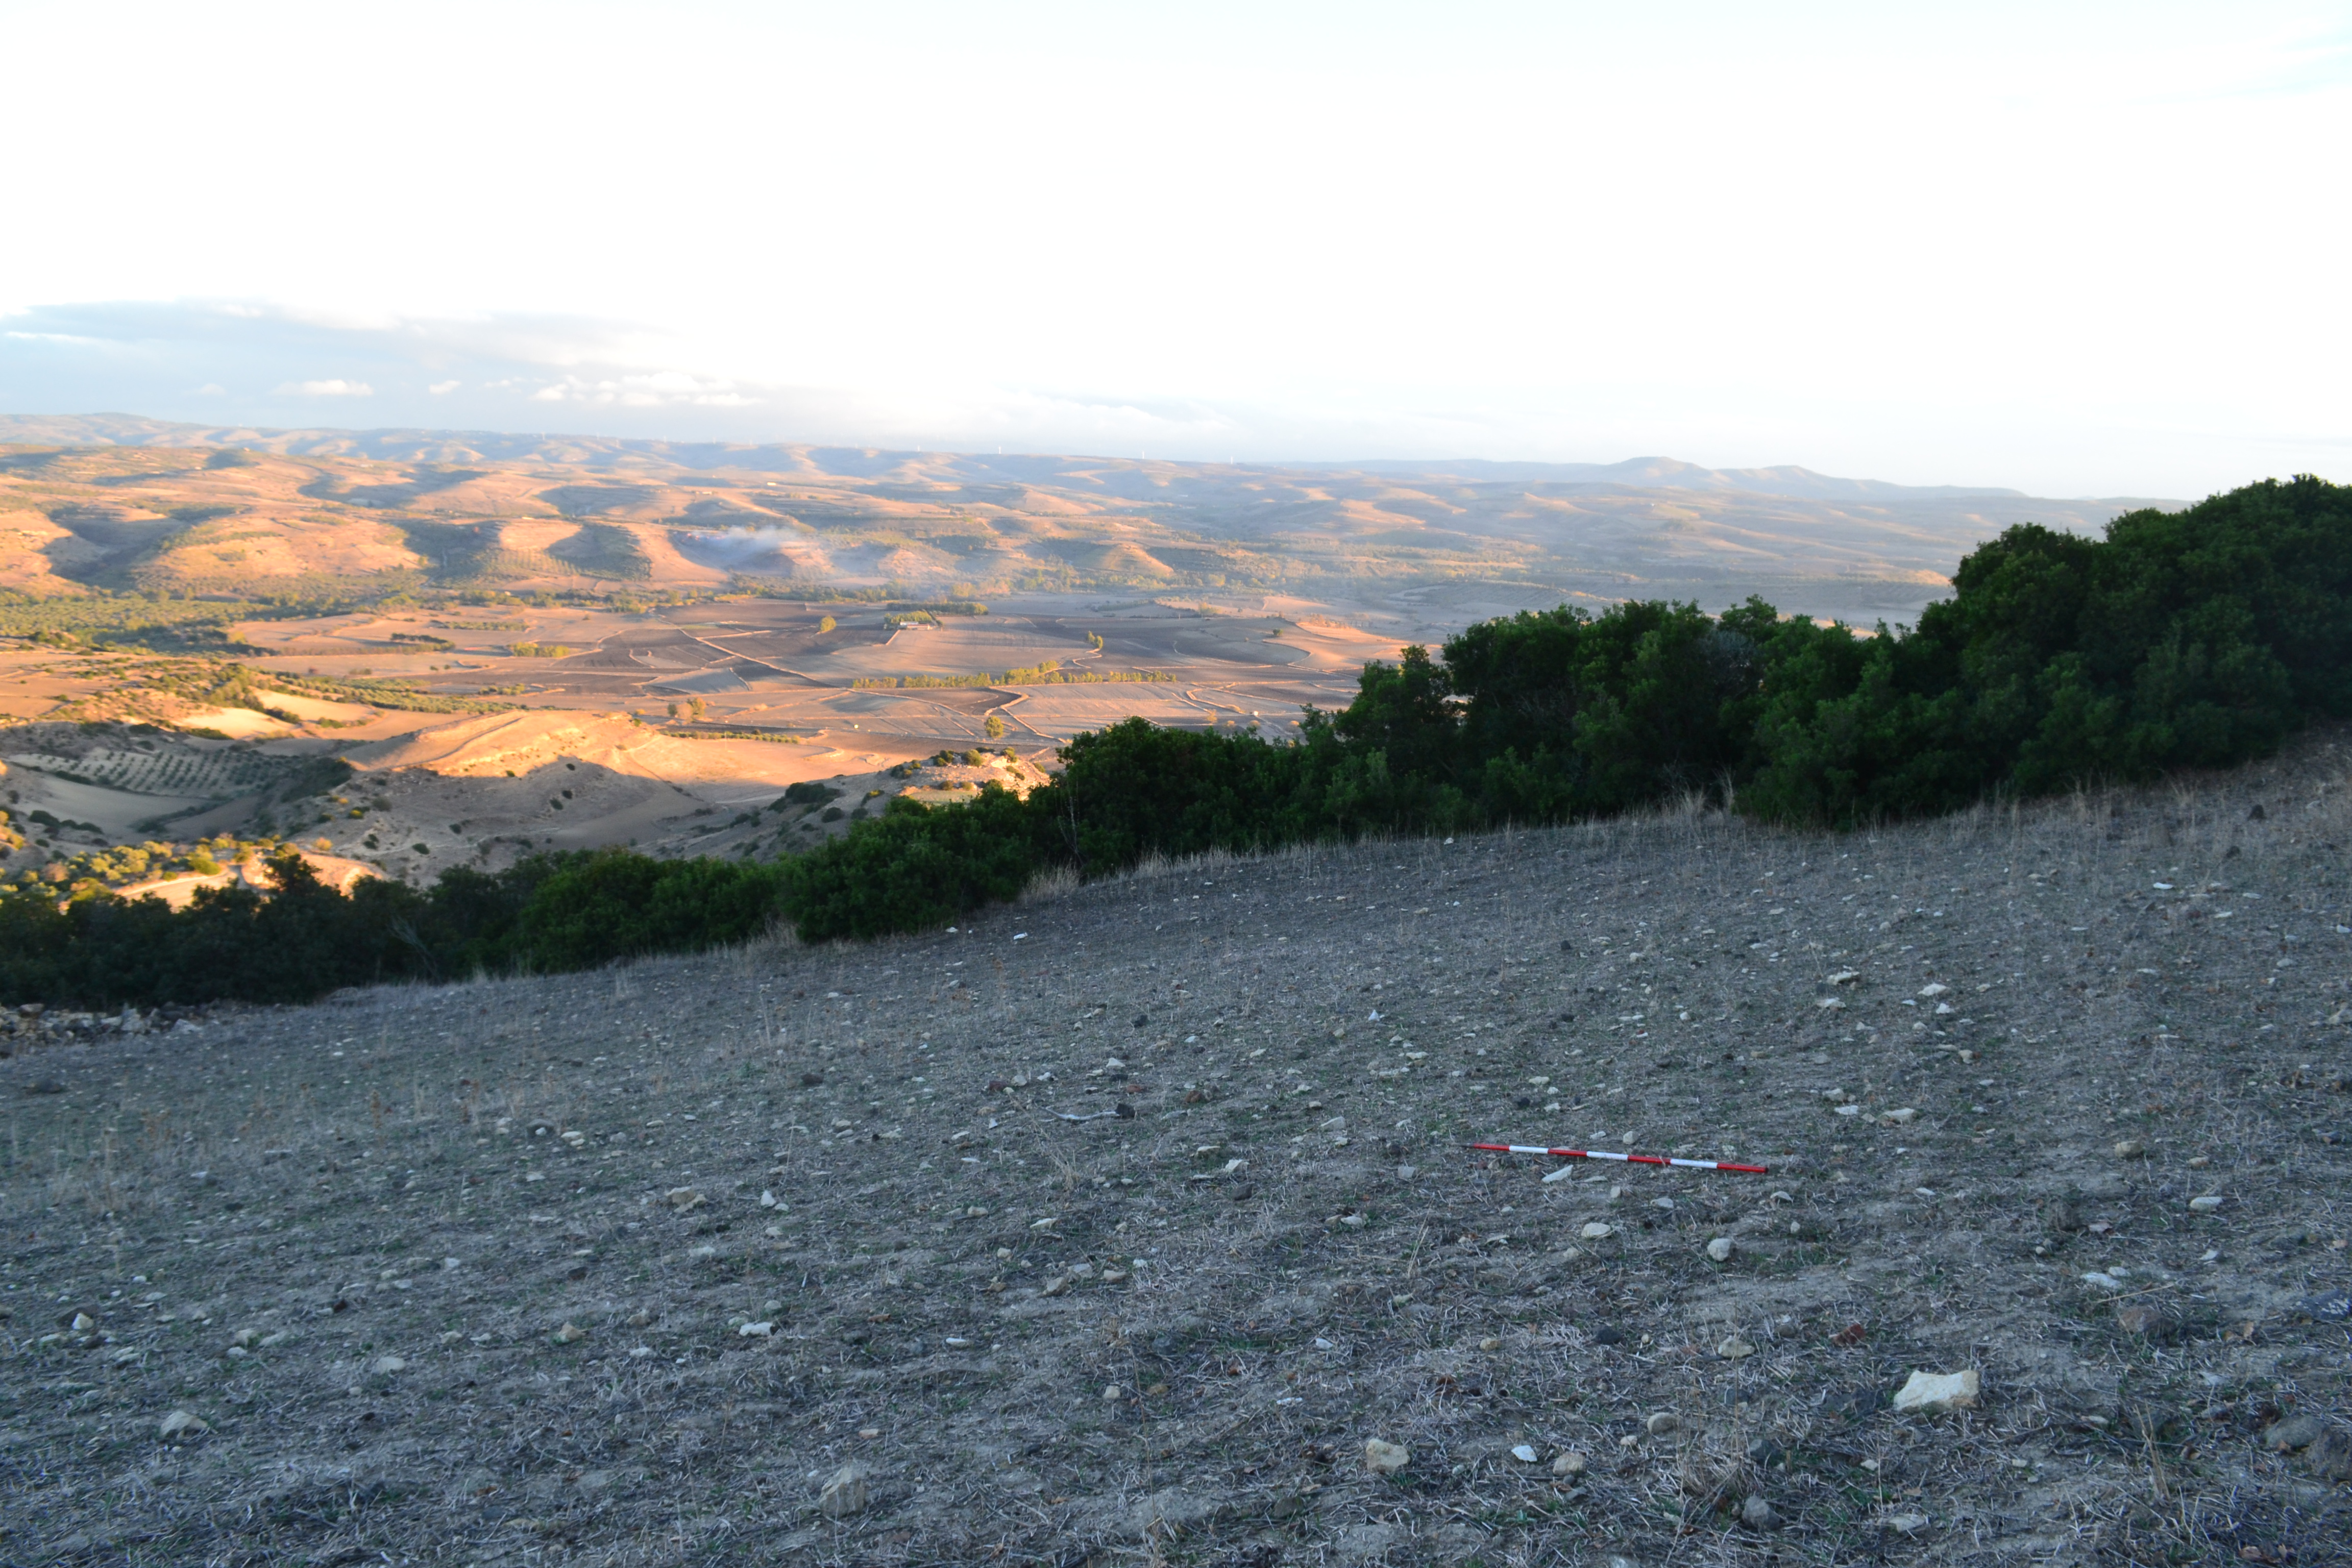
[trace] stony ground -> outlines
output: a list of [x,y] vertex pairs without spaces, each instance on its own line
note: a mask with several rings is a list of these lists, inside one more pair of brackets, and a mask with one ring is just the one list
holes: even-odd
[[[0,1557],[13,1563],[1539,1563],[2339,1562],[2351,1553],[2347,1183],[2349,751],[2321,735],[2281,763],[2224,778],[1840,838],[1771,835],[1711,816],[1171,868],[991,912],[967,930],[858,949],[770,948],[582,976],[365,993],[315,1008],[213,1015],[201,1027],[39,1046],[0,1062],[7,1113]],[[1769,1175],[1668,1172],[1468,1152],[1489,1140],[1737,1157]],[[1912,1374],[1972,1373],[1973,1406],[1896,1409]]]

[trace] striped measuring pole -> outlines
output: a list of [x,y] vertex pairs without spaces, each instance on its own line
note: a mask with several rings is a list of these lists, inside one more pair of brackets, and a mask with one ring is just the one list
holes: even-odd
[[1743,1173],[1769,1174],[1767,1166],[1705,1160],[1565,1148],[1484,1143],[1475,1143],[1466,1146],[1475,1151],[1549,1156],[1567,1159],[1593,1160]]

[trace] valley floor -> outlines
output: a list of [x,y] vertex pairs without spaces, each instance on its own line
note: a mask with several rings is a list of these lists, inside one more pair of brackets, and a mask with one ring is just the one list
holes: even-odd
[[[591,974],[376,991],[0,1060],[7,1111],[0,1558],[43,1563],[1602,1563],[2344,1562],[2352,1532],[2351,1220],[2347,755],[2329,734],[2241,774],[1841,837],[1782,835],[1704,816],[1168,867],[987,912],[960,930],[854,949],[777,945]],[[1761,1163],[1768,1175],[1632,1168],[1473,1153],[1473,1141],[1588,1146]],[[1978,1374],[1972,1407],[1906,1412],[1895,1396],[1915,1373]],[[1368,1465],[1368,1441],[1404,1451],[1392,1474]]]

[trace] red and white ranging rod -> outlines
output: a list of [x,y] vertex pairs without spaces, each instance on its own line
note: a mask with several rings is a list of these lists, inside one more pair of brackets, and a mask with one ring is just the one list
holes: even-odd
[[1552,1156],[1568,1159],[1585,1159],[1746,1173],[1769,1174],[1769,1167],[1723,1162],[1564,1148],[1480,1143],[1466,1146],[1476,1151]]

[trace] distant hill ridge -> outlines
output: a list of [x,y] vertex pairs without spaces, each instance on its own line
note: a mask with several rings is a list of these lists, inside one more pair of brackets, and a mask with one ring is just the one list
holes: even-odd
[[[1718,470],[1659,455],[1604,464],[1455,458],[1218,463],[1066,455],[959,453],[777,443],[677,442],[581,435],[417,429],[276,428],[176,423],[121,413],[79,416],[0,416],[0,444],[163,447],[239,447],[292,456],[339,456],[405,462],[504,461],[560,463],[595,468],[654,462],[690,470],[717,468],[856,478],[877,476],[912,460],[933,473],[966,479],[1035,483],[1103,468],[1348,473],[1450,479],[1467,484],[1522,484],[1737,493],[1820,500],[1902,500],[1973,497],[2026,500],[2026,492],[2000,486],[1915,486],[1823,475],[1796,465]],[[2088,498],[2123,509],[2183,504],[2159,497]]]

